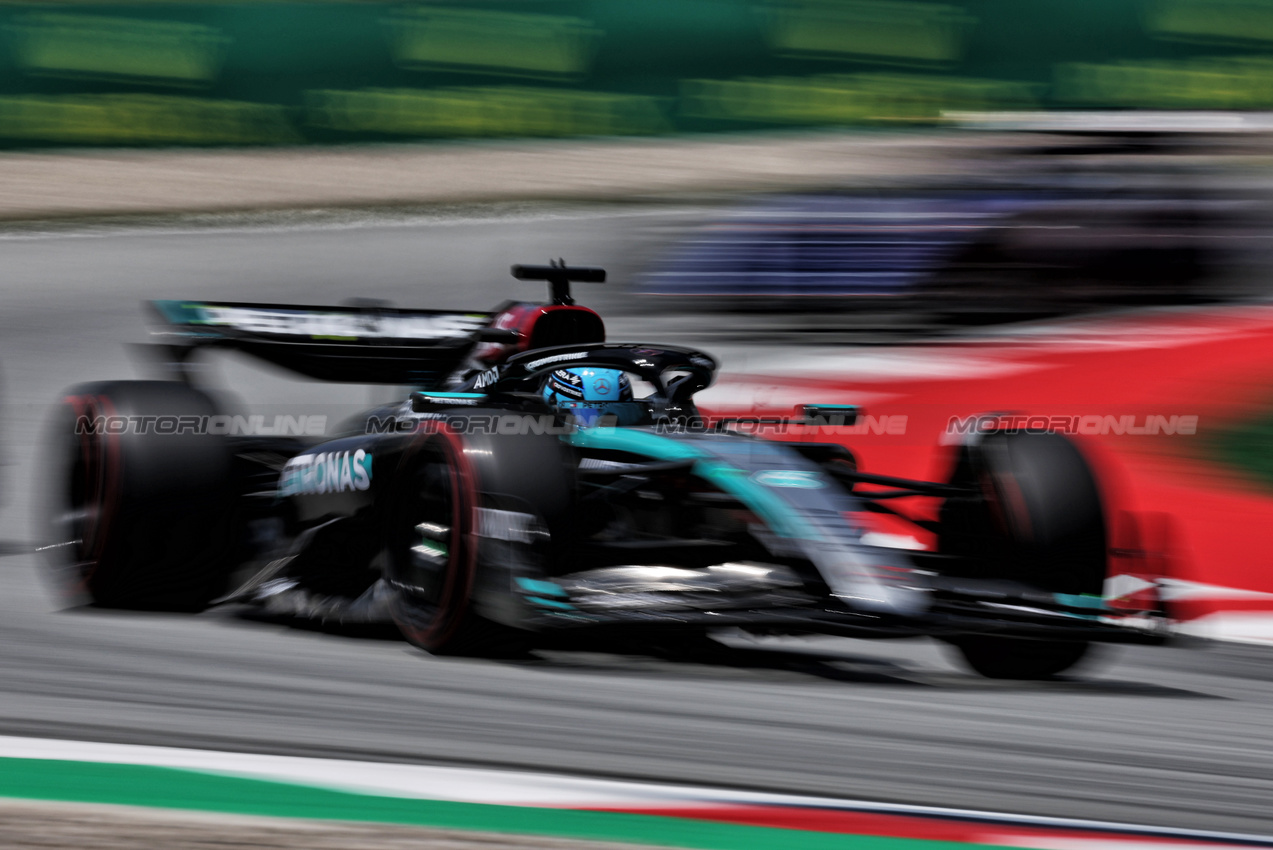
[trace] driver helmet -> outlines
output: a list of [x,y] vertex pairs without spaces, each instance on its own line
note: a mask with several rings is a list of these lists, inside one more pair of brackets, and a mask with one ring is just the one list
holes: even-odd
[[578,425],[585,427],[596,425],[603,416],[614,417],[611,421],[617,424],[633,424],[633,390],[628,376],[622,370],[599,368],[580,367],[553,370],[543,387],[543,397],[550,404],[573,417]]

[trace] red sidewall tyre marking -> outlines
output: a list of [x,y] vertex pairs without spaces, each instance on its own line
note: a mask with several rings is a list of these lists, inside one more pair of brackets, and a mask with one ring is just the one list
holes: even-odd
[[461,436],[448,426],[429,422],[403,458],[406,465],[430,444],[441,445],[448,461],[447,468],[453,495],[452,516],[453,540],[460,540],[461,546],[452,546],[446,576],[435,616],[429,626],[421,627],[400,623],[411,641],[426,648],[442,645],[452,636],[461,623],[469,605],[477,567],[477,498],[476,475],[465,454]]
[[[80,455],[84,468],[85,508],[89,510],[90,521],[86,522],[82,532],[84,537],[79,548],[80,559],[77,563],[77,591],[86,592],[105,555],[113,519],[118,506],[120,483],[120,463],[121,449],[118,436],[107,433],[94,434],[86,431],[78,434]],[[68,396],[64,400],[74,413],[76,426],[84,416],[90,422],[95,421],[99,412],[106,417],[114,416],[115,410],[109,399],[103,396]]]

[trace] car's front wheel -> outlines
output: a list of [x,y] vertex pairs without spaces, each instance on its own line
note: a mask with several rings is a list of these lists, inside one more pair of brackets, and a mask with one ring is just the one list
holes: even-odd
[[[1013,580],[1053,593],[1100,596],[1107,569],[1107,530],[1096,476],[1074,442],[1058,434],[996,432],[984,435],[975,443],[962,448],[950,482],[977,494],[973,497],[948,500],[942,509],[939,527],[939,551],[950,558],[952,572],[975,578]],[[1031,640],[993,635],[970,635],[950,640],[971,668],[987,677],[1005,679],[1044,679],[1072,669],[1090,656],[1088,642]]]
[[969,667],[982,676],[993,679],[1032,680],[1052,678],[1074,668],[1088,657],[1091,647],[1088,641],[1041,641],[989,636],[973,635],[956,638],[951,641]]

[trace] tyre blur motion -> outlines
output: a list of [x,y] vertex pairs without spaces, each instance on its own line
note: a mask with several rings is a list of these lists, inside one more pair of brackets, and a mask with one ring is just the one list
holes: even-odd
[[[4,501],[0,515],[1,736],[537,771],[1272,836],[1273,579],[1265,544],[1273,507],[1273,0],[1110,0],[1049,5],[991,0],[477,0],[473,2],[0,2],[0,220]],[[929,491],[871,502],[869,539],[899,556],[974,561],[985,536],[1012,542],[961,576],[999,581],[1024,559],[1095,626],[1119,617],[1169,620],[1168,645],[1112,647],[981,634],[868,643],[785,628],[732,628],[675,639],[522,645],[491,661],[412,649],[385,620],[342,618],[327,598],[305,597],[292,611],[237,603],[272,595],[302,544],[253,576],[222,569],[296,518],[275,510],[288,460],[340,435],[352,416],[406,398],[412,386],[314,380],[216,344],[187,361],[169,329],[144,321],[140,302],[290,305],[372,324],[399,309],[448,311],[475,326],[543,292],[507,277],[510,264],[558,260],[608,269],[605,284],[577,284],[572,297],[602,315],[605,341],[702,348],[721,364],[697,404],[738,433],[791,443],[841,443],[853,473],[902,481],[953,483],[980,495],[974,512]],[[72,432],[76,414],[166,416],[173,398],[133,378],[191,381],[180,414],[224,419],[236,452],[118,457]],[[458,442],[412,479],[420,505],[392,533],[440,558],[488,532],[451,520],[473,506]],[[805,404],[858,410],[830,439],[793,427]],[[253,469],[252,507],[227,507],[225,464]],[[1005,432],[1036,434],[1042,454],[1007,471]],[[93,546],[94,522],[124,508],[125,541]],[[129,846],[135,828],[88,809],[75,815]],[[517,343],[515,330],[491,324],[473,352]],[[349,553],[335,545],[308,554],[338,578]],[[1072,479],[1060,496],[1039,482],[1050,463]],[[216,832],[202,820],[164,840],[197,842]],[[316,346],[358,339],[327,327],[306,340]],[[518,492],[550,489],[538,472],[521,475]],[[986,604],[1021,607],[1008,591],[991,589]],[[358,557],[381,570],[371,532]],[[1045,545],[1069,525],[1083,544]],[[564,495],[553,528],[576,522]],[[449,572],[443,596],[468,592]]]

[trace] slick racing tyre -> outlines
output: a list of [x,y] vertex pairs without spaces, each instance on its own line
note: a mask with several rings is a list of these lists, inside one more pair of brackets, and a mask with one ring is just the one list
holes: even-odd
[[980,675],[990,679],[1035,680],[1052,678],[1074,668],[1087,657],[1092,645],[1087,641],[1041,641],[978,635],[959,637],[951,642],[971,668]]
[[120,381],[80,385],[67,391],[55,415],[50,441],[44,535],[61,586],[72,604],[88,603],[111,608],[198,612],[224,590],[240,538],[231,469],[232,457],[224,437],[204,433],[203,423],[218,412],[209,396],[182,383],[159,381]]
[[432,653],[441,654],[452,648],[461,654],[480,638],[480,626],[469,609],[476,569],[476,521],[477,499],[474,472],[463,451],[461,437],[443,429],[416,442],[406,456],[390,513],[388,535],[389,562],[388,577],[393,593],[391,608],[393,619],[409,642]]
[[[1020,581],[1050,593],[1101,595],[1106,574],[1107,534],[1099,488],[1092,470],[1074,443],[1059,434],[997,432],[984,435],[978,442],[962,448],[950,482],[974,490],[975,498],[948,499],[940,512],[938,536],[939,552],[953,557],[951,573],[972,577]],[[1043,641],[980,635],[951,640],[974,670],[991,678],[1032,679],[1053,677],[1073,667],[1087,656],[1089,648],[1085,641]]]
[[[433,654],[517,658],[530,650],[532,634],[484,615],[477,597],[482,589],[478,520],[484,499],[530,506],[558,533],[568,514],[571,490],[561,461],[563,448],[557,437],[542,435],[502,436],[462,435],[445,426],[420,436],[404,456],[387,516],[387,580],[392,591],[391,608],[393,619],[409,642]],[[507,602],[508,588],[489,588],[487,611]]]

